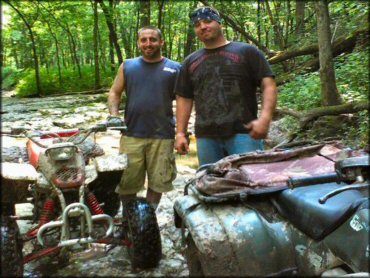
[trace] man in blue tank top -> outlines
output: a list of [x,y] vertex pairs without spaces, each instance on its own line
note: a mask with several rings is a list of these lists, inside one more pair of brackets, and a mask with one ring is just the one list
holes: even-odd
[[145,177],[148,177],[147,201],[156,209],[160,201],[162,193],[167,192],[173,189],[172,181],[176,178],[176,169],[174,152],[174,132],[175,122],[172,107],[172,102],[175,98],[174,87],[181,65],[162,56],[161,49],[164,43],[161,32],[157,27],[147,26],[140,29],[138,33],[138,47],[143,55],[139,57],[125,60],[119,69],[108,96],[108,108],[111,116],[120,117],[119,107],[123,90],[127,96],[124,116],[127,127],[127,134],[120,139],[120,152],[128,155],[128,167],[122,176],[121,181],[116,190],[120,197],[124,206],[127,202],[136,197],[137,193],[144,188]]

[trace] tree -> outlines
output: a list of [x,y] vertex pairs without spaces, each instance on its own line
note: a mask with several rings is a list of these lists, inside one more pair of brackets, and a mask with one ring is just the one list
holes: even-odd
[[95,83],[94,88],[95,90],[100,89],[101,85],[100,84],[100,80],[99,61],[98,40],[98,18],[97,5],[97,1],[93,0],[94,20],[94,34],[93,38],[94,44],[94,56],[95,76]]
[[119,45],[116,31],[114,27],[113,20],[113,11],[109,10],[102,0],[97,0],[99,3],[102,9],[105,16],[106,22],[107,25],[110,33],[110,38],[113,43],[113,44],[115,47],[118,60],[118,61],[120,65],[123,61],[122,53]]
[[21,17],[27,28],[28,29],[32,44],[33,55],[34,63],[35,74],[37,89],[37,94],[38,96],[42,96],[43,94],[40,77],[38,56],[37,54],[35,40],[31,25],[17,7],[10,2],[9,0],[5,0],[6,3],[15,10],[17,14]]
[[42,4],[40,3],[41,6],[50,14],[57,24],[67,32],[68,36],[68,41],[72,44],[70,45],[72,60],[77,66],[78,71],[80,79],[82,78],[82,76],[80,64],[77,54],[77,49],[75,37],[72,33],[69,27],[68,22],[64,22],[64,24],[60,21],[62,20],[58,20],[53,13]]
[[305,1],[300,0],[296,0],[296,11],[295,15],[296,19],[296,31],[297,41],[304,35],[305,25],[304,17],[305,15]]
[[140,24],[139,26],[140,28],[146,26],[150,25],[151,19],[150,12],[151,14],[150,7],[151,7],[150,2],[149,0],[144,0],[140,1],[140,16],[139,20]]
[[323,106],[337,105],[342,103],[342,101],[336,85],[334,65],[333,58],[331,40],[331,34],[330,30],[328,4],[327,0],[320,0],[315,3],[315,6],[317,14],[317,27],[318,37],[319,53],[320,69],[321,91],[321,101]]

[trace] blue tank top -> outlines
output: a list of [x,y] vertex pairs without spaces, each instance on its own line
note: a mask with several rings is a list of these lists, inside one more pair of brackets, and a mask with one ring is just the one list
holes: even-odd
[[161,61],[156,63],[149,63],[144,61],[141,57],[131,59],[127,59],[124,63],[125,90],[127,98],[125,110],[125,122],[127,126],[127,136],[143,138],[153,138],[170,139],[174,138],[174,133],[175,121],[172,108],[172,102],[175,98],[174,88],[181,65],[178,63],[165,58]]

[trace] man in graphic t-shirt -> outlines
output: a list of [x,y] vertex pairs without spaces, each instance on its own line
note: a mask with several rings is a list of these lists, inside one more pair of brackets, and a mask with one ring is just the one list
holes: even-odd
[[[196,114],[195,123],[195,132],[199,165],[213,163],[227,155],[243,153],[263,149],[263,143],[262,139],[266,138],[277,100],[277,89],[273,73],[269,64],[261,52],[254,46],[244,43],[227,41],[222,32],[221,19],[218,11],[210,7],[202,7],[195,10],[190,16],[197,37],[203,42],[205,47],[191,54],[185,59],[176,88],[177,99],[176,110],[177,129],[175,145],[178,153],[183,154],[187,153],[189,149],[188,143],[185,136],[192,107],[194,101]],[[256,92],[258,86],[262,93],[262,110],[257,118],[258,109]]]

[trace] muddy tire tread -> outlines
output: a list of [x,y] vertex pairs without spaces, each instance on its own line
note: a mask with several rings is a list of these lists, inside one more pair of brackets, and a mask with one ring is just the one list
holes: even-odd
[[204,277],[203,269],[201,263],[199,251],[196,246],[194,241],[190,233],[189,233],[186,239],[187,247],[185,257],[186,257],[189,271],[189,277]]
[[22,248],[23,248],[19,234],[19,229],[15,221],[6,216],[2,216],[1,219],[1,277],[19,277],[23,276],[23,261]]
[[128,226],[128,236],[134,246],[128,247],[128,251],[131,262],[132,268],[139,268],[144,269],[156,267],[161,259],[162,254],[160,233],[155,212],[148,202],[143,198],[138,198],[129,202],[126,207],[126,211]]

